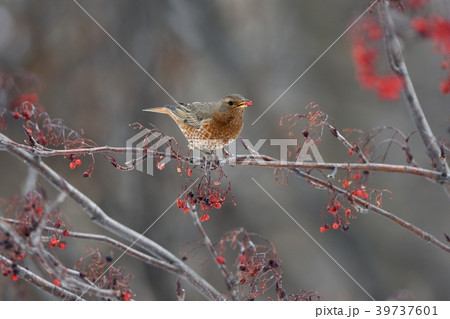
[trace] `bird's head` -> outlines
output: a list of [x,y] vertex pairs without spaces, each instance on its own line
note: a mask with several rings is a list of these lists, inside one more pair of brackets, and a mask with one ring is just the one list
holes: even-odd
[[242,95],[238,94],[231,94],[224,97],[221,101],[220,111],[225,111],[239,109],[244,109],[248,106],[252,105],[252,101],[248,99],[245,99]]

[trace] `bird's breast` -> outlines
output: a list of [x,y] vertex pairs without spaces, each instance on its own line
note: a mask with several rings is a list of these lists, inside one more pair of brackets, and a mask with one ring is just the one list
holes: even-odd
[[180,124],[180,128],[185,136],[188,140],[191,148],[193,147],[207,149],[211,149],[223,148],[235,140],[239,135],[243,127],[243,121],[241,116],[237,118],[234,118],[229,121],[218,121],[217,119],[213,118],[203,121],[201,126],[198,130],[189,125],[182,123]]

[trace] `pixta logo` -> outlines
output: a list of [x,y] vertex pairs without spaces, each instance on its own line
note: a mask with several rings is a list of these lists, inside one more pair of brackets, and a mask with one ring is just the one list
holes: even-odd
[[[154,152],[159,152],[158,165],[162,167],[170,161],[172,157],[172,149],[169,142],[174,138],[165,136],[160,133],[145,129],[126,141],[127,150],[126,155],[126,161],[128,165],[133,165],[137,170],[153,176],[154,156]],[[299,164],[307,162],[325,163],[317,147],[312,139],[306,139],[300,147],[296,139],[270,139],[269,141],[271,146],[278,147],[280,152],[279,160],[281,164],[285,164],[289,161]],[[236,159],[237,149],[236,140],[228,146],[227,153],[220,149],[202,152],[198,148],[189,153],[192,154],[191,163],[198,164],[205,159],[220,159],[224,157],[225,152],[228,156],[227,164],[232,165],[236,165]],[[267,141],[267,139],[260,139],[256,143],[252,143],[247,139],[241,139],[250,153],[247,155],[244,161],[240,162],[241,165],[245,165],[251,162],[256,162],[262,164],[266,163],[260,155],[259,150]],[[297,149],[294,159],[289,160],[289,147],[294,147]],[[144,171],[144,161],[147,163]],[[214,141],[208,140],[208,144]]]
[[[173,137],[165,136],[158,132],[152,131],[148,129],[143,130],[126,141],[126,146],[127,150],[126,155],[126,164],[134,164],[136,170],[144,173],[144,159],[146,163],[145,172],[149,175],[153,175],[154,160],[153,153],[159,151],[165,154],[158,162],[159,166],[164,165],[170,161],[171,157],[171,148],[168,143]],[[160,147],[164,150],[159,150]]]

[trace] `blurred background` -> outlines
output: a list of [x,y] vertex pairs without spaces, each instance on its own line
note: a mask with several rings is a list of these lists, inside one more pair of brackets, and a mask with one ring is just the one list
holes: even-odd
[[[230,93],[239,93],[254,101],[245,114],[245,125],[241,136],[255,142],[261,138],[288,138],[289,129],[278,124],[284,113],[303,113],[308,102],[316,102],[332,118],[339,129],[354,128],[367,131],[378,125],[392,125],[408,134],[415,130],[403,101],[391,102],[380,101],[373,93],[363,91],[355,79],[350,36],[344,36],[255,124],[251,125],[273,101],[370,5],[370,1],[219,0],[209,1],[143,1],[79,0],[80,4],[178,101],[204,101],[217,100]],[[313,188],[303,180],[290,176],[288,184],[277,184],[272,168],[226,167],[236,204],[227,203],[219,210],[211,212],[211,219],[203,224],[213,241],[218,241],[226,231],[241,227],[264,236],[276,246],[284,272],[284,287],[288,293],[315,291],[326,300],[369,300],[367,295],[253,182],[254,177],[377,301],[398,297],[428,300],[450,300],[450,255],[375,214],[358,214],[347,231],[318,232],[322,223],[320,212],[325,210],[328,194]],[[173,102],[73,1],[51,1],[1,0],[0,5],[0,69],[7,74],[22,70],[35,74],[39,85],[39,104],[44,106],[51,117],[64,119],[66,125],[80,132],[100,145],[121,146],[136,133],[128,124],[135,122],[148,126],[152,123],[166,134],[174,136],[186,153],[187,143],[170,117],[142,112],[143,108],[158,106]],[[139,232],[143,231],[168,208],[182,191],[185,178],[177,173],[174,162],[152,176],[136,171],[122,173],[98,155],[94,173],[88,180],[82,177],[83,169],[69,170],[68,161],[61,158],[44,159],[60,174],[92,199],[113,218]],[[384,197],[383,207],[444,241],[444,232],[450,233],[449,201],[441,187],[415,176],[378,173],[370,182],[370,186],[392,191]],[[399,27],[403,28],[405,56],[417,92],[436,136],[447,139],[450,114],[449,97],[443,97],[439,92],[440,57],[433,53],[430,43],[412,37],[408,32],[408,13],[397,17]],[[175,276],[125,256],[117,263],[135,276],[130,285],[139,300],[175,300]],[[186,244],[201,239],[190,218],[174,205],[149,231],[147,236],[181,257],[180,249]],[[27,167],[3,151],[0,155],[0,197],[20,194],[27,172]],[[52,298],[21,281],[14,283],[8,278],[0,278],[1,300],[16,299],[46,300]],[[63,205],[64,213],[77,231],[104,233],[69,198]],[[326,131],[319,149],[326,162],[338,162],[356,160]],[[203,258],[192,258],[186,262],[220,290],[225,292],[224,281],[213,262],[202,264]],[[69,239],[67,250],[57,253],[69,265],[73,265],[86,247],[97,246],[107,255],[111,248],[88,241]],[[409,143],[416,161],[424,167],[429,168],[420,137],[416,133]],[[388,163],[405,164],[405,159],[401,151],[394,148],[386,159]],[[25,138],[19,125],[11,126],[6,133],[20,143]],[[279,148],[266,143],[260,152],[279,157]],[[188,300],[204,299],[189,286],[184,284]],[[389,71],[385,57],[381,54],[379,69]],[[429,9],[445,2],[433,1]],[[48,185],[50,197],[56,195]],[[295,131],[300,137],[301,128]]]

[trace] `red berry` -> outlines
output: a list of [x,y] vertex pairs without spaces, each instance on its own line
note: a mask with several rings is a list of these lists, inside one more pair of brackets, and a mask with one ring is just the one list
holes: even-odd
[[327,212],[328,210],[331,214],[335,215],[337,212],[336,208],[334,207],[336,206],[330,206],[327,208]]
[[13,115],[13,119],[19,119],[20,118],[20,114],[18,112],[14,112]]
[[353,155],[354,153],[355,152],[351,149],[349,149],[348,152],[349,155]]
[[38,206],[40,207],[38,207],[35,209],[35,213],[39,216],[43,215],[42,214],[42,210],[43,212],[42,207]]
[[333,222],[332,228],[334,229],[338,229],[339,228],[339,224],[335,222],[334,224]]
[[367,199],[369,197],[368,193],[364,191],[361,195],[362,200],[363,199]]
[[124,295],[123,293],[122,299],[123,301],[127,301],[131,300],[131,295],[129,293],[125,293]]
[[61,287],[61,283],[59,279],[55,278],[53,282],[54,285],[59,287],[60,285]]
[[371,40],[376,41],[380,40],[382,38],[383,34],[382,30],[379,26],[375,25],[372,25],[367,31],[368,36]]
[[82,162],[81,159],[76,159],[75,162],[76,167],[77,166],[81,165]]
[[76,164],[73,162],[72,161],[69,165],[70,169],[75,169],[76,168]]
[[423,36],[425,36],[429,35],[430,31],[430,27],[429,22],[425,19],[420,17],[416,17],[411,20],[411,27],[418,33]]
[[362,194],[362,190],[360,189],[359,189],[355,191],[354,194],[356,196],[360,196]]
[[397,100],[400,96],[404,86],[404,82],[403,78],[397,75],[388,75],[384,76],[379,76],[378,81],[376,89],[378,94],[378,97],[384,100],[392,101]]
[[345,210],[345,214],[346,216],[350,216],[351,214],[351,208],[350,210],[349,208]]
[[177,200],[177,205],[179,208],[183,208],[184,206],[183,202],[181,200]]
[[450,79],[448,79],[444,81],[441,81],[440,85],[441,87],[441,92],[444,96],[445,95],[450,93]]
[[342,185],[343,188],[347,189],[349,186],[349,182],[348,181],[344,181],[344,183]]
[[183,208],[183,210],[185,214],[189,213],[190,210],[189,207],[188,208],[187,206]]
[[21,253],[16,257],[18,261],[19,260],[23,260],[25,256],[23,255],[25,254]]
[[[352,55],[356,65],[360,69],[365,71],[372,68],[374,63],[378,57],[378,53],[375,49],[367,47],[366,43],[362,43],[358,42],[353,45],[352,51]],[[368,72],[363,72],[366,73]]]
[[51,247],[55,247],[58,243],[58,239],[56,238],[52,238],[49,243],[50,248]]
[[62,236],[67,236],[65,237],[69,236],[69,231],[66,229],[64,229],[62,234],[64,235]]
[[217,256],[216,258],[216,262],[219,264],[225,264],[225,258],[221,256]]
[[38,143],[44,146],[48,145],[47,144],[47,140],[46,137],[41,135],[38,139]]
[[187,171],[188,176],[190,177],[192,174],[192,172],[190,168],[188,168]]
[[26,120],[30,120],[31,118],[31,114],[30,116],[29,112],[24,111],[23,113],[22,111],[22,115],[25,119]]
[[338,202],[336,202],[334,206],[336,210],[340,210],[339,209],[341,206],[342,205]]
[[66,247],[66,242],[64,241],[60,241],[58,244],[58,248],[63,249],[67,248]]
[[319,227],[321,228],[319,229],[321,233],[325,232],[326,228],[325,230],[325,227],[321,226],[323,227]]
[[13,281],[17,281],[19,277],[18,275],[13,273],[11,276],[11,278]]
[[221,207],[221,203],[220,202],[216,202],[215,201],[214,206],[216,209],[220,209]]
[[200,218],[200,221],[203,222],[209,220],[210,216],[208,214],[204,214],[206,215],[202,215]]
[[360,174],[359,173],[355,173],[353,176],[354,181],[355,180],[358,180],[360,178]]

